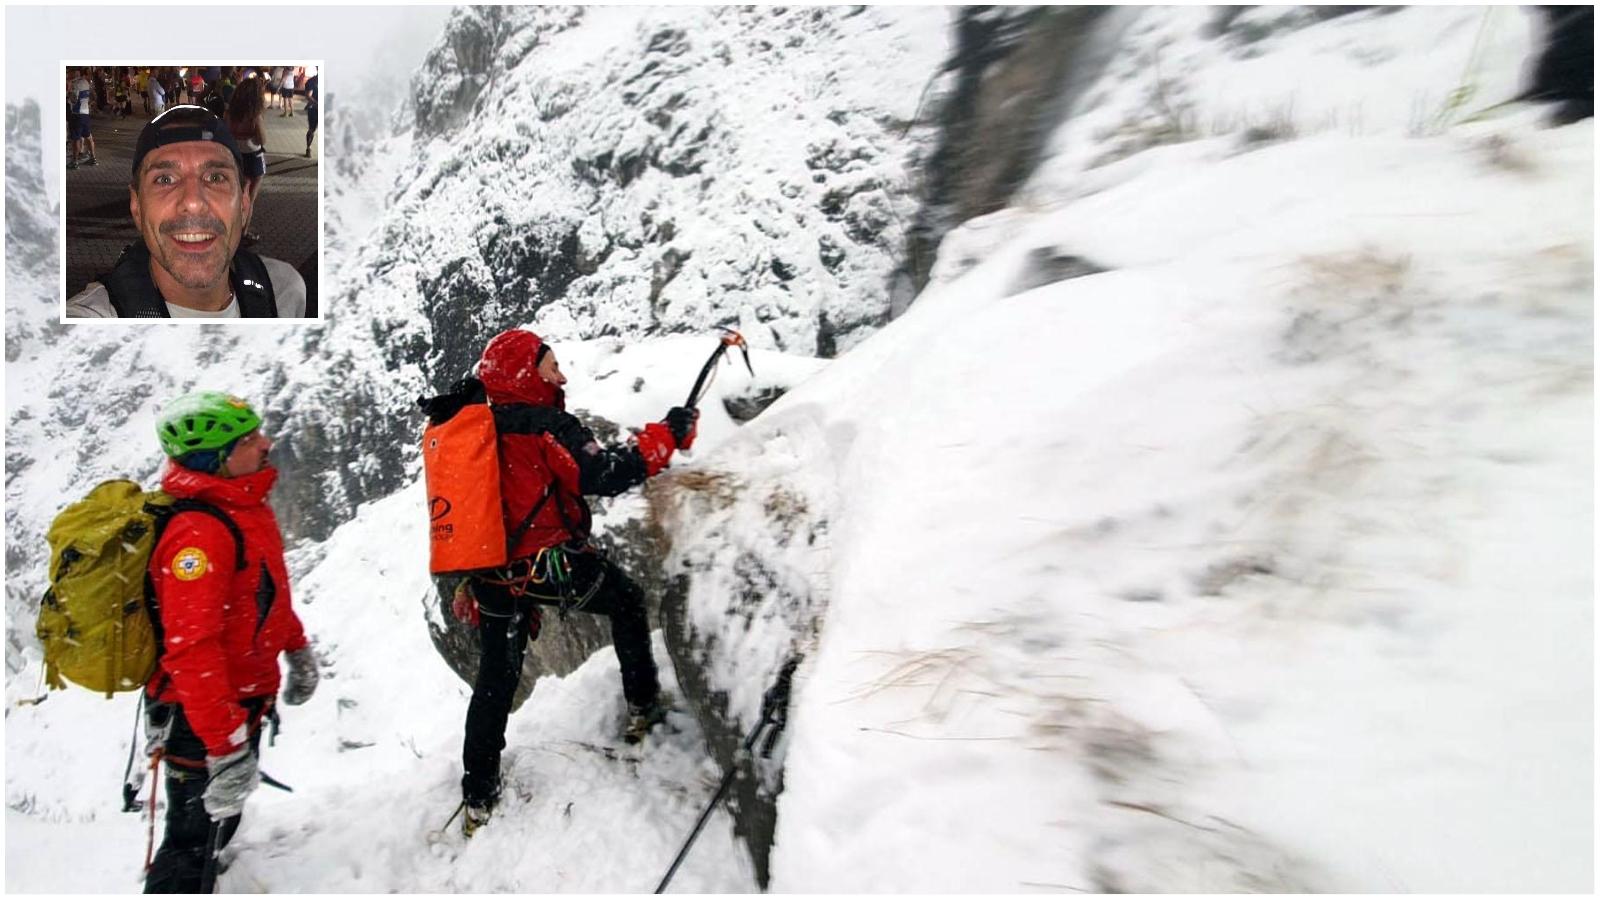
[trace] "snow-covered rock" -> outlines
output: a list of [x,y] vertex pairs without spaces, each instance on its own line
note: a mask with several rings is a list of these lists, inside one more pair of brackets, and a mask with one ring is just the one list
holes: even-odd
[[439,378],[458,374],[488,336],[539,311],[554,338],[685,332],[745,322],[752,342],[793,352],[827,355],[847,348],[889,318],[888,287],[902,251],[903,223],[914,210],[912,170],[927,129],[908,131],[920,94],[945,54],[945,12],[935,8],[477,8],[459,9],[415,81],[418,150],[388,218],[391,238],[425,275],[416,290],[434,328],[432,367]]

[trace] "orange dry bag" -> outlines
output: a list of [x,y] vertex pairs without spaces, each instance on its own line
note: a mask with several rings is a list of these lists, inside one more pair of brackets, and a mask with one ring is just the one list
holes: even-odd
[[431,420],[422,437],[423,462],[430,521],[430,571],[435,575],[504,566],[508,552],[501,498],[496,433],[492,409],[483,401],[482,386],[470,378],[454,393],[419,401]]

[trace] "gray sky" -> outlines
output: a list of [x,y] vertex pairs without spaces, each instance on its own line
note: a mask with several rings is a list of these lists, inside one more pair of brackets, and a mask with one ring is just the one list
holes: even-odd
[[407,80],[442,29],[452,7],[442,5],[338,7],[302,7],[270,5],[139,6],[6,6],[5,11],[5,92],[8,105],[32,97],[44,106],[45,145],[52,150],[43,161],[48,189],[54,199],[62,154],[54,144],[49,124],[62,117],[51,113],[62,94],[61,60],[122,60],[245,61],[324,60],[323,90],[336,97],[342,85],[360,84],[371,74]]
[[441,30],[451,7],[443,5],[340,7],[229,6],[175,7],[133,6],[96,7],[64,6],[7,6],[6,11],[6,100],[13,104],[28,96],[40,100],[59,92],[58,64],[61,59],[326,59],[332,80],[361,81],[344,73],[381,66],[398,76],[407,78]]

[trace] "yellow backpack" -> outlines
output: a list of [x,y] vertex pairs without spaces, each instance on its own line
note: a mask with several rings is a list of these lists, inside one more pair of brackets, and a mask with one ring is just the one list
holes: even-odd
[[225,524],[237,542],[236,568],[244,568],[243,537],[236,524],[222,510],[200,501],[176,499],[161,491],[146,492],[134,481],[119,479],[99,483],[85,498],[68,506],[52,521],[46,537],[51,549],[49,584],[41,603],[35,632],[43,647],[46,683],[52,688],[65,689],[67,680],[107,695],[141,688],[154,672],[162,643],[147,567],[160,534],[175,513],[190,511],[207,513]]

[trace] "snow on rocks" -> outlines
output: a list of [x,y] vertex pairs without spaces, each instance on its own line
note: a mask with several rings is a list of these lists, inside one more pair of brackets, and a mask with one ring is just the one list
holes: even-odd
[[[1592,124],[1538,131],[1528,114],[1427,139],[1322,137],[1221,159],[1207,143],[1164,148],[1138,173],[1086,198],[1034,204],[970,226],[987,250],[943,276],[904,316],[773,409],[814,408],[821,433],[846,435],[815,471],[837,473],[828,610],[817,651],[798,680],[772,864],[774,890],[1497,890],[1582,888],[1590,870],[1591,588]],[[1111,270],[1005,296],[1039,246],[1098,260]],[[1496,165],[1484,153],[1485,128],[1519,148],[1526,171]],[[778,419],[753,423],[742,439],[759,442]]]

